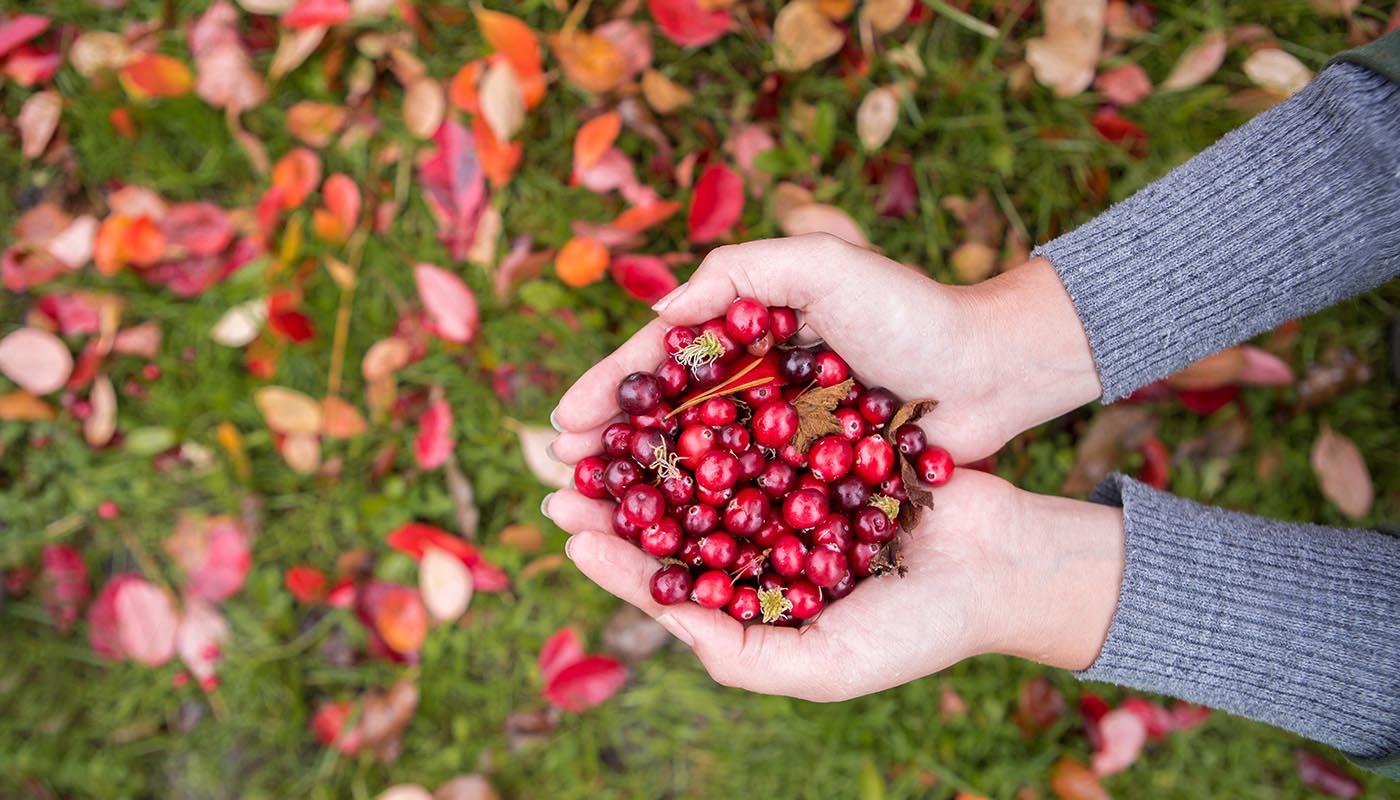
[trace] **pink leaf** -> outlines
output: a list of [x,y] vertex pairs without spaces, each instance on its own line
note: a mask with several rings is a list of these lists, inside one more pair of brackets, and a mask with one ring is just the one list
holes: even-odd
[[438,223],[440,240],[447,246],[453,258],[459,260],[466,258],[474,241],[477,225],[486,206],[486,183],[470,132],[453,118],[443,123],[433,137],[438,149],[419,166],[425,199]]
[[739,176],[723,164],[716,163],[708,167],[697,182],[692,198],[688,216],[689,239],[693,242],[700,243],[712,241],[726,234],[740,218],[745,201],[743,183]]
[[252,564],[251,554],[244,531],[229,518],[219,518],[212,526],[206,536],[206,555],[203,563],[189,577],[187,589],[196,596],[213,601],[220,601],[232,596],[242,588]]
[[236,112],[254,107],[264,101],[267,95],[262,76],[254,70],[248,53],[238,35],[238,11],[225,0],[221,0],[210,7],[192,26],[189,33],[189,43],[197,74],[195,89],[198,96],[214,106]]
[[32,394],[43,395],[61,388],[69,378],[73,370],[72,355],[62,341],[49,332],[36,328],[24,327],[15,330],[0,341],[0,373]]
[[1312,789],[1331,796],[1345,798],[1354,798],[1361,794],[1362,788],[1359,782],[1332,763],[1309,751],[1300,748],[1295,751],[1295,765],[1300,779]]
[[4,56],[17,47],[37,37],[48,29],[51,22],[48,17],[26,14],[22,14],[0,24],[0,57]]
[[419,430],[415,442],[415,454],[418,465],[424,470],[432,470],[441,467],[451,453],[453,448],[451,407],[445,399],[439,399],[431,402],[419,421]]
[[653,55],[649,30],[647,26],[624,19],[614,19],[596,28],[593,34],[610,42],[622,56],[626,64],[624,80],[628,80],[650,67]]
[[1370,511],[1374,501],[1374,487],[1367,465],[1361,452],[1351,439],[1333,430],[1325,423],[1314,443],[1310,458],[1323,495],[1334,503],[1348,518],[1357,519],[1365,517]]
[[210,602],[197,598],[187,598],[176,633],[176,649],[181,659],[195,678],[202,682],[214,676],[216,662],[221,658],[223,645],[229,636],[229,628],[223,616]]
[[347,0],[301,0],[282,17],[283,24],[292,29],[304,29],[338,24],[348,19],[351,14],[351,6]]
[[653,303],[678,286],[678,281],[662,259],[653,255],[634,255],[619,256],[611,260],[610,269],[613,279],[632,296],[648,304]]
[[550,683],[564,668],[584,658],[584,649],[574,628],[566,627],[556,632],[545,642],[538,656],[538,667],[546,684]]
[[1097,722],[1101,740],[1092,758],[1092,766],[1095,773],[1102,776],[1117,773],[1131,766],[1140,755],[1147,738],[1147,727],[1141,718],[1131,710],[1119,709],[1108,712]]
[[627,678],[627,672],[619,662],[611,658],[596,655],[586,657],[569,665],[556,674],[548,683],[545,689],[545,696],[553,704],[567,711],[581,712],[604,702],[619,690]]
[[114,576],[106,583],[89,609],[87,624],[88,639],[95,652],[106,657],[120,660],[126,656],[119,636],[119,627],[116,603],[117,596],[126,585],[142,581],[136,574],[124,573]]
[[4,74],[21,86],[28,87],[47,82],[58,70],[62,63],[62,54],[56,49],[43,50],[27,45],[20,45],[4,63]]
[[699,47],[713,42],[731,30],[732,20],[727,10],[721,9],[710,11],[701,10],[698,0],[648,0],[649,11],[664,35],[675,43],[682,46]]
[[1144,698],[1138,697],[1129,697],[1120,703],[1119,709],[1129,711],[1137,716],[1144,724],[1146,733],[1149,739],[1156,741],[1164,738],[1176,728],[1171,712],[1159,705]]
[[414,279],[420,298],[424,305],[431,323],[433,332],[445,340],[458,343],[466,343],[472,340],[479,326],[479,310],[474,294],[458,276],[432,264],[419,263],[414,266]]
[[1236,381],[1241,385],[1258,386],[1282,386],[1291,384],[1294,380],[1293,372],[1287,362],[1275,355],[1252,345],[1244,345],[1240,347],[1243,355],[1243,364]]
[[1109,102],[1120,105],[1132,105],[1148,97],[1153,89],[1151,82],[1143,68],[1137,64],[1129,63],[1099,74],[1094,81],[1094,86]]
[[69,545],[51,545],[44,546],[42,553],[42,569],[39,593],[44,606],[55,626],[62,633],[66,633],[81,613],[81,606],[88,600],[90,593],[87,567],[80,553]]
[[1171,708],[1172,725],[1174,730],[1178,731],[1189,730],[1202,724],[1211,716],[1212,710],[1206,706],[1187,703],[1183,701],[1177,701]]
[[64,292],[45,295],[37,301],[35,308],[56,325],[59,333],[64,336],[92,334],[99,331],[101,309],[92,295],[79,292]]
[[231,219],[220,207],[208,202],[174,204],[158,223],[158,227],[166,239],[167,247],[178,248],[188,255],[211,256],[220,253],[232,242],[235,232]]
[[149,284],[165,286],[179,297],[192,297],[219,283],[258,256],[262,249],[252,237],[243,237],[225,252],[209,256],[193,256],[186,258],[162,261],[140,272],[142,278]]
[[116,594],[115,603],[118,641],[123,652],[129,658],[151,666],[158,666],[168,661],[174,655],[177,618],[169,594],[142,579],[138,578],[124,584]]

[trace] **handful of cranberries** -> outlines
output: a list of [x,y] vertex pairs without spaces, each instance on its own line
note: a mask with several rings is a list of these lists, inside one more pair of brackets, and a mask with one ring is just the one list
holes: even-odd
[[613,529],[663,562],[649,582],[653,599],[669,606],[690,599],[708,608],[724,608],[736,619],[794,626],[817,615],[826,604],[846,596],[865,577],[901,571],[896,534],[916,520],[919,507],[931,505],[929,493],[913,480],[936,486],[948,482],[954,467],[948,451],[929,444],[915,421],[934,401],[903,404],[885,388],[865,388],[851,377],[848,364],[832,350],[792,344],[799,323],[795,311],[740,297],[720,320],[668,329],[663,339],[669,358],[654,371],[629,374],[617,387],[617,403],[629,420],[611,424],[602,432],[602,454],[578,462],[574,477],[577,490],[593,499],[614,499]]

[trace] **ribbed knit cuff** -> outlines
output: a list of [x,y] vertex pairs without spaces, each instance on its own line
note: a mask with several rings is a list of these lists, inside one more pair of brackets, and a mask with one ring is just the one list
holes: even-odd
[[1102,650],[1095,663],[1077,676],[1174,696],[1273,724],[1336,747],[1361,760],[1400,757],[1400,540],[1375,532],[1266,520],[1186,501],[1116,474],[1097,487],[1092,500],[1124,508],[1126,563],[1118,605]]
[[1326,69],[1312,84],[1087,224],[1036,249],[1055,265],[1086,330],[1107,403],[1206,355],[1378,285],[1400,271],[1400,88],[1359,65],[1339,64]]

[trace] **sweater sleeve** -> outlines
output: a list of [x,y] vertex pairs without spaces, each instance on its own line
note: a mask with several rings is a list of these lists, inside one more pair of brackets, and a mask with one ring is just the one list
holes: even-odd
[[1116,474],[1097,487],[1093,500],[1123,507],[1127,556],[1118,605],[1102,650],[1095,662],[1077,676],[1175,696],[1283,727],[1346,752],[1360,763],[1387,771],[1400,763],[1400,540],[1372,531],[1273,521],[1200,505],[1162,492]]
[[1305,89],[1222,138],[1219,142],[1083,226],[1036,249],[1055,265],[1084,326],[1108,403],[1201,357],[1376,286],[1400,272],[1400,86],[1355,63],[1339,63],[1329,67]]

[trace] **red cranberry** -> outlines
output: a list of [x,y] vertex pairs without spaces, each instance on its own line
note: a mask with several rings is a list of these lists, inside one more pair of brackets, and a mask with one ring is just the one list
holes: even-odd
[[757,408],[773,400],[780,399],[781,395],[778,388],[772,385],[762,385],[745,390],[740,394],[747,404],[753,408]]
[[695,486],[693,477],[688,473],[683,473],[662,480],[658,486],[668,506],[675,508],[689,504],[693,498]]
[[856,475],[849,475],[832,484],[831,498],[836,508],[847,513],[853,512],[865,506],[871,495],[871,489]]
[[722,518],[724,528],[738,536],[751,537],[759,531],[767,522],[770,515],[770,500],[761,490],[751,487],[746,487],[737,491],[735,497],[726,505]]
[[758,581],[758,586],[759,590],[771,591],[775,589],[785,589],[787,584],[786,579],[774,572],[769,571],[762,574]]
[[856,576],[848,569],[842,580],[835,585],[825,590],[826,596],[832,601],[838,600],[847,596],[855,589],[856,583]]
[[690,384],[695,387],[704,388],[715,386],[722,382],[727,374],[727,369],[720,360],[689,366]]
[[927,445],[926,433],[918,425],[911,423],[905,423],[895,433],[896,446],[900,453],[909,459],[913,459],[923,452]]
[[634,431],[630,424],[623,422],[617,422],[606,427],[602,435],[602,443],[605,454],[613,458],[618,458],[630,454],[630,445],[631,437]]
[[735,589],[733,597],[726,607],[726,611],[735,619],[745,623],[759,617],[761,613],[761,605],[757,590],[750,586],[741,586]]
[[702,537],[688,536],[682,546],[681,551],[675,556],[686,565],[690,567],[699,567],[703,566],[703,562],[701,558],[701,553]]
[[722,491],[733,487],[739,478],[739,461],[735,455],[727,451],[715,449],[705,453],[699,460],[695,468],[696,482],[700,488],[711,491]]
[[661,384],[655,376],[644,372],[634,372],[622,380],[617,389],[617,405],[625,413],[631,415],[642,415],[651,414],[660,404],[662,400]]
[[954,470],[954,466],[952,458],[948,451],[936,445],[929,445],[917,458],[915,464],[916,471],[920,479],[931,486],[941,486],[950,480]]
[[792,492],[783,500],[783,519],[795,529],[804,529],[813,527],[821,521],[829,511],[828,500],[821,492],[811,488],[801,488]]
[[665,510],[665,501],[659,489],[647,484],[637,484],[628,489],[621,499],[620,505],[626,518],[633,524],[642,528],[655,524],[662,516]]
[[715,448],[717,443],[717,438],[713,429],[704,425],[696,425],[682,430],[675,449],[686,466],[692,467],[698,464],[702,456]]
[[762,550],[752,542],[743,542],[738,545],[737,553],[734,560],[733,569],[736,578],[757,578],[762,572],[766,558]]
[[806,578],[819,587],[828,587],[836,585],[849,573],[845,555],[841,549],[828,545],[820,545],[812,548],[806,558],[803,572]]
[[894,538],[896,530],[893,522],[885,512],[878,508],[872,506],[868,506],[855,513],[854,528],[857,539],[861,541],[882,544]]
[[831,513],[812,530],[811,538],[813,545],[831,545],[844,552],[855,542],[850,523],[844,515],[837,513]]
[[741,481],[753,480],[760,474],[766,462],[764,455],[757,447],[749,446],[748,448],[736,454],[739,459],[739,477]]
[[876,485],[887,479],[891,475],[895,465],[894,450],[887,440],[877,434],[862,439],[855,445],[853,472],[869,485]]
[[865,391],[864,387],[857,381],[853,381],[851,387],[844,398],[839,401],[838,406],[845,408],[856,408]]
[[802,348],[795,348],[783,352],[779,358],[778,367],[779,374],[790,384],[807,385],[815,379],[817,358],[812,351]]
[[799,416],[796,407],[784,401],[774,400],[764,404],[756,410],[750,424],[753,431],[753,438],[761,447],[779,448],[787,444],[798,430]]
[[896,472],[880,484],[880,493],[903,502],[909,499],[905,486],[902,475]]
[[632,435],[629,445],[631,458],[639,464],[653,469],[659,460],[657,453],[659,448],[664,455],[672,452],[671,441],[661,429],[656,427],[649,427],[636,430]]
[[713,335],[720,342],[722,353],[718,362],[729,363],[739,356],[743,351],[742,345],[728,333],[724,319],[713,319],[701,325],[701,335],[708,333]]
[[688,429],[700,425],[700,418],[698,406],[691,406],[680,412],[675,417],[681,429]]
[[613,509],[611,522],[613,531],[620,537],[637,543],[644,528],[633,523],[623,511],[621,505],[616,505]]
[[814,442],[808,452],[808,461],[811,474],[823,482],[832,482],[845,476],[852,469],[853,453],[851,445],[839,436],[826,436]]
[[806,579],[799,578],[792,581],[788,586],[785,592],[785,597],[792,605],[790,612],[796,619],[809,619],[816,616],[822,609],[824,605],[821,589]]
[[655,371],[655,375],[660,385],[663,398],[672,400],[682,394],[689,384],[689,374],[686,368],[677,362],[668,360],[662,363]]
[[713,530],[718,526],[720,519],[719,513],[714,507],[700,503],[694,503],[685,507],[681,517],[682,524],[686,532],[694,536],[701,536]]
[[792,337],[798,331],[798,322],[796,312],[789,307],[782,306],[769,308],[770,320],[770,329],[776,342],[782,342]]
[[682,602],[690,596],[692,589],[692,580],[689,570],[681,565],[671,564],[662,567],[651,576],[650,583],[650,592],[653,599],[658,603],[664,605],[674,605]]
[[756,486],[772,499],[780,499],[791,491],[795,486],[797,478],[796,469],[779,459],[766,462],[755,481]]
[[892,418],[899,405],[897,398],[887,389],[880,387],[867,390],[859,401],[858,407],[863,417],[874,426],[882,426]]
[[829,498],[830,489],[829,485],[811,473],[804,473],[799,476],[795,489],[797,490],[806,489],[813,489],[819,492],[824,496]]
[[650,427],[655,427],[674,437],[679,431],[679,422],[676,416],[669,416],[671,409],[664,401],[650,414],[629,416],[629,421],[633,428],[638,430]]
[[701,543],[701,559],[707,566],[717,569],[727,569],[734,563],[738,550],[737,540],[726,532],[714,532],[704,537]]
[[841,427],[841,437],[849,442],[854,443],[867,433],[868,427],[864,419],[856,409],[850,408],[841,408],[836,410],[834,414]]
[[757,341],[747,345],[746,351],[749,355],[760,358],[767,354],[774,346],[775,342],[770,331]]
[[769,310],[765,305],[751,298],[739,298],[734,301],[727,310],[725,318],[725,327],[730,336],[743,345],[749,345],[764,337],[769,332],[771,322]]
[[716,427],[727,425],[734,422],[737,418],[737,407],[733,401],[725,397],[717,397],[707,400],[699,406],[701,410],[701,420],[704,424]]
[[663,558],[675,554],[682,545],[685,537],[679,524],[670,517],[663,517],[654,524],[644,529],[639,536],[639,542],[642,548],[649,554],[659,558]]
[[735,424],[728,424],[720,428],[718,434],[720,444],[726,449],[736,454],[748,449],[750,442],[750,433],[745,427]]
[[727,504],[735,496],[735,488],[732,486],[722,490],[714,490],[697,484],[696,493],[696,499],[705,504],[719,508]]
[[753,535],[752,540],[757,546],[765,548],[770,547],[783,536],[794,533],[792,528],[785,523],[778,514],[770,514],[769,520]]
[[579,461],[575,468],[574,475],[574,485],[581,494],[592,499],[604,499],[609,497],[609,492],[603,478],[609,462],[599,456],[589,456]]
[[832,351],[824,351],[817,354],[816,377],[819,386],[824,387],[834,386],[841,383],[850,377],[850,370],[845,360]]
[[604,483],[609,493],[615,498],[621,498],[629,488],[641,481],[643,477],[643,471],[635,462],[627,458],[621,458],[611,462],[604,473]]
[[696,602],[703,607],[714,609],[721,608],[728,604],[732,598],[734,591],[730,576],[725,572],[718,570],[711,570],[700,575],[695,581],[693,595]]
[[807,466],[808,462],[808,456],[806,452],[801,450],[789,442],[778,449],[778,455],[784,462],[796,468],[802,468]]
[[668,355],[673,356],[694,342],[698,335],[695,329],[688,326],[675,326],[667,330],[663,336],[663,344]]
[[769,560],[774,571],[786,578],[791,578],[800,574],[804,568],[807,552],[807,548],[796,535],[789,534],[781,537],[772,545]]
[[873,561],[882,552],[884,545],[873,542],[858,542],[847,551],[847,561],[852,574],[858,577],[865,577],[870,575]]

